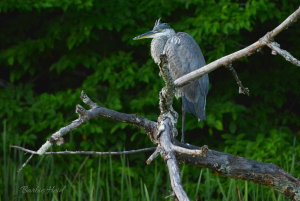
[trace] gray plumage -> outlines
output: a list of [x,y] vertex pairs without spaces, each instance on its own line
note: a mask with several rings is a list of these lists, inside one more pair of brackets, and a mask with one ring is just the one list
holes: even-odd
[[[153,38],[151,44],[151,55],[155,62],[155,63],[159,64],[160,60],[160,55],[164,53],[167,57],[169,69],[174,80],[184,75],[205,65],[205,60],[202,53],[200,48],[193,38],[186,33],[180,32],[176,33],[168,24],[164,23],[160,23],[160,20],[156,21],[156,22],[152,31],[146,33],[136,37],[133,39]],[[208,91],[209,79],[207,74],[198,79],[194,81],[187,85],[183,87],[178,91],[177,95],[182,97],[183,110],[183,129],[184,127],[184,118],[185,112],[191,113],[199,119],[197,120],[204,120],[206,117],[205,112],[206,102],[206,98]]]

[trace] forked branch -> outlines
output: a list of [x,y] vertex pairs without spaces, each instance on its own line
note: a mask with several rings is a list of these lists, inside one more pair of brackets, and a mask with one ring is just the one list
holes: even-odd
[[81,105],[77,105],[75,110],[79,117],[68,125],[60,129],[50,136],[50,137],[46,142],[37,152],[39,155],[43,155],[54,143],[60,145],[63,140],[63,136],[75,129],[79,127],[84,123],[91,119],[95,119],[101,117],[110,119],[116,121],[125,122],[139,127],[144,129],[152,140],[155,132],[156,127],[156,123],[147,119],[138,116],[133,114],[127,114],[118,112],[102,107],[100,107],[95,103],[82,91],[80,96],[83,102],[88,105],[92,109],[88,110],[84,109]]
[[[175,80],[174,82],[176,87],[181,87],[196,79],[200,78],[200,77],[213,71],[223,66],[227,66],[235,61],[236,61],[244,57],[246,57],[250,56],[255,53],[260,49],[267,45],[272,43],[275,37],[284,30],[286,29],[292,24],[297,21],[300,16],[300,6],[298,9],[287,18],[279,25],[273,30],[269,32],[265,35],[259,40],[252,44],[247,47],[233,53],[216,60],[202,67]],[[300,63],[300,61],[296,59],[293,56],[293,63]]]

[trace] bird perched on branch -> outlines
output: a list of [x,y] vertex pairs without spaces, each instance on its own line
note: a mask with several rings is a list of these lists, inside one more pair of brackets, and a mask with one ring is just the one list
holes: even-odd
[[[152,30],[136,37],[132,39],[137,40],[147,38],[152,38],[151,47],[151,56],[156,64],[160,64],[160,55],[165,54],[168,62],[168,67],[172,77],[174,80],[190,72],[200,68],[205,65],[205,60],[199,46],[191,36],[183,32],[176,32],[166,23],[161,23],[160,19],[156,21]],[[206,97],[208,92],[209,80],[207,73],[199,79],[194,81],[178,90],[177,97],[182,97],[182,132],[181,141],[184,142],[185,116],[187,111],[197,117],[199,121],[206,118],[205,112],[206,102]]]

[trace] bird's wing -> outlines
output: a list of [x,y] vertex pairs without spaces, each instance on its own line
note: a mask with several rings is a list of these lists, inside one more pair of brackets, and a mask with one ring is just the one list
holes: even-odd
[[[169,65],[170,70],[174,79],[176,79],[184,75],[205,65],[205,60],[202,53],[200,48],[194,39],[189,35],[180,31],[179,33],[169,39],[166,44],[164,50],[164,54],[166,54],[168,59]],[[199,82],[194,82],[190,84],[183,88],[184,93],[187,99],[193,102],[197,99],[200,95],[206,98],[209,82],[207,74],[199,79]]]
[[[184,75],[205,65],[205,60],[202,53],[200,48],[194,39],[189,35],[185,33],[179,32],[174,36],[169,39],[165,45],[164,52],[167,56],[170,68],[170,70],[173,74],[173,78],[176,79]],[[199,79],[199,84],[202,86],[200,92],[206,96],[208,89],[208,76],[204,76]]]
[[168,40],[164,48],[164,51],[168,58],[168,61],[173,69],[170,70],[173,71],[178,71],[177,75],[175,78],[181,77],[181,76],[199,68],[206,64],[202,53],[199,46],[191,36],[185,33],[181,32],[179,32],[174,36],[169,39]]

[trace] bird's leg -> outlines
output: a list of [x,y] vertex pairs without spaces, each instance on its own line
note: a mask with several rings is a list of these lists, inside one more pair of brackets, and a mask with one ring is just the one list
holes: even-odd
[[184,107],[182,103],[182,129],[181,133],[182,131],[181,136],[181,141],[183,144],[185,139],[184,138],[185,126],[185,122],[186,110],[185,112]]

